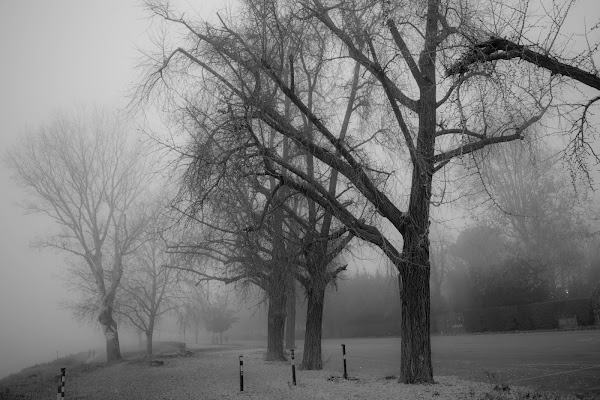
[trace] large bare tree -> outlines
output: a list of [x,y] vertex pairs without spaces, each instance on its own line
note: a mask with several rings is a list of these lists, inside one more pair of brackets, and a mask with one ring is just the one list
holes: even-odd
[[135,202],[146,187],[148,173],[145,169],[142,147],[133,147],[129,145],[127,125],[107,112],[98,110],[92,111],[82,109],[71,117],[58,116],[48,124],[29,131],[22,140],[6,154],[5,162],[13,173],[13,177],[30,195],[25,206],[28,212],[45,214],[59,230],[39,239],[37,246],[56,249],[67,254],[74,260],[74,264],[88,269],[85,273],[91,280],[89,284],[95,295],[96,316],[105,336],[108,361],[121,359],[117,326],[113,313],[115,299],[127,258],[138,245],[146,219],[135,217],[137,213],[131,211]]
[[[528,65],[501,65],[447,77],[446,71],[474,44],[496,32],[519,34],[522,27],[512,25],[514,13],[521,13],[523,25],[528,25],[527,9],[494,7],[490,10],[476,1],[353,1],[305,0],[298,2],[246,0],[229,18],[221,17],[216,25],[191,20],[162,1],[147,1],[147,8],[174,30],[168,40],[161,40],[158,53],[148,58],[147,71],[139,93],[144,99],[157,92],[189,102],[206,86],[220,88],[210,94],[210,105],[219,104],[214,115],[227,115],[245,144],[243,150],[246,157],[263,160],[264,173],[333,214],[353,235],[380,248],[398,270],[402,315],[402,329],[400,381],[406,383],[432,382],[430,327],[430,258],[429,242],[430,206],[444,200],[447,168],[488,146],[527,138],[528,129],[542,119],[552,101],[554,85],[561,81]],[[318,166],[315,171],[337,170],[337,186],[343,190],[333,195],[327,186],[301,166],[284,158],[280,144],[284,138],[305,151]],[[321,74],[298,79],[298,51],[306,65],[325,59]],[[379,225],[368,223],[360,213],[365,202],[383,219]],[[313,52],[311,45],[320,34],[331,38],[323,52]],[[247,17],[253,8],[270,17],[269,22]],[[353,86],[368,91],[368,96],[352,98]],[[353,66],[360,65],[357,86],[351,85]],[[345,136],[338,135],[345,123],[350,125]],[[313,84],[317,89],[313,97],[308,89]],[[346,119],[342,115],[347,106],[351,111]],[[552,25],[552,30],[558,32],[561,25]]]

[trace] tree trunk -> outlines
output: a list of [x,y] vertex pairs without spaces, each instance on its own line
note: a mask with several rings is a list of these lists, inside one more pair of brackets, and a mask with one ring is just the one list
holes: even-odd
[[106,353],[108,362],[117,361],[122,359],[120,348],[116,320],[115,322],[112,316],[112,308],[102,303],[99,314],[98,320],[102,328],[106,343]]
[[285,339],[285,347],[288,349],[295,349],[295,337],[296,301],[296,297],[295,282],[292,280],[289,285],[288,289],[287,308]]
[[402,264],[399,280],[401,304],[401,368],[399,382],[404,383],[433,383],[433,371],[431,361],[430,321],[430,289],[429,285],[430,273],[428,254],[428,245],[427,232],[417,234],[410,228],[404,238],[405,242],[403,254],[405,258]]
[[286,310],[286,293],[281,286],[277,286],[274,282],[270,282],[269,287],[268,316],[267,345],[267,351],[266,360],[271,361],[286,361],[283,351]]
[[[283,233],[283,208],[277,206],[273,212],[273,233],[271,239],[273,248],[272,259],[270,262],[270,271],[267,284],[268,308],[267,345],[267,349],[266,360],[273,361],[286,361],[283,351],[285,323],[286,317],[287,286],[290,279],[289,263],[285,246],[285,241]],[[284,200],[279,198],[282,194],[280,190],[274,198],[275,202]],[[275,187],[276,183],[272,179],[271,186]]]
[[307,314],[303,358],[301,368],[307,370],[321,370],[323,367],[321,342],[322,334],[322,325],[326,283],[321,285],[319,280],[318,282],[313,282],[313,286],[307,291]]
[[415,158],[413,166],[408,213],[410,220],[403,233],[403,246],[402,259],[393,261],[399,268],[400,275],[401,319],[401,365],[399,382],[408,384],[419,383],[433,383],[433,372],[431,360],[430,323],[430,271],[429,248],[429,217],[434,160],[436,117],[436,71],[435,67],[438,26],[439,0],[428,0],[425,38],[425,45],[419,57],[419,68],[424,79],[419,85],[420,96],[419,125]]
[[150,330],[146,331],[146,352],[148,356],[152,356],[153,348],[153,331],[152,329],[148,329]]

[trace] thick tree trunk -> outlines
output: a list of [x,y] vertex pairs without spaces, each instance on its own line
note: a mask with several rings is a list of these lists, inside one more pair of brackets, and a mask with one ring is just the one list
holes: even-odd
[[323,367],[321,342],[322,334],[322,326],[325,292],[326,285],[320,284],[316,284],[319,282],[314,282],[312,287],[308,290],[307,297],[307,314],[303,358],[301,368],[307,370],[321,370]]
[[[287,257],[283,232],[283,220],[284,222],[283,209],[280,207],[276,207],[273,213],[273,233],[271,238],[273,250],[267,286],[268,306],[267,349],[266,360],[271,361],[286,360],[285,356],[283,351],[287,301],[287,288],[290,277],[288,267],[290,263]],[[276,201],[284,201],[277,197],[283,195],[280,191],[275,198]],[[275,180],[270,183],[275,187]]]
[[283,350],[286,313],[286,297],[285,288],[279,287],[273,283],[269,284],[268,318],[267,341],[267,349],[266,360],[271,361],[285,361],[286,359]]
[[[418,238],[411,238],[406,238],[404,249],[406,254],[412,253],[412,257],[406,259],[400,274],[401,318],[402,322],[401,335],[401,368],[399,382],[406,383],[433,383],[433,371],[431,361],[430,321],[430,293],[429,282],[430,274],[429,261],[423,247]],[[420,247],[416,252],[409,251],[416,246]]]
[[152,356],[153,348],[153,331],[152,329],[148,329],[150,330],[146,331],[146,352],[148,356]]
[[286,325],[285,332],[285,347],[288,349],[295,349],[295,338],[296,300],[295,282],[291,281],[288,288],[287,307]]
[[108,362],[122,360],[120,349],[116,320],[115,322],[112,316],[112,308],[104,305],[101,308],[98,318],[98,320],[102,328],[106,343],[106,353]]
[[423,81],[419,83],[420,91],[419,129],[411,184],[411,192],[408,212],[410,220],[403,233],[403,248],[402,259],[393,261],[398,264],[401,278],[400,287],[402,317],[401,338],[401,364],[399,381],[403,383],[433,383],[433,371],[431,361],[430,322],[430,285],[429,236],[429,216],[434,160],[436,117],[436,53],[440,0],[428,0],[425,39],[425,45],[419,57],[418,65]]

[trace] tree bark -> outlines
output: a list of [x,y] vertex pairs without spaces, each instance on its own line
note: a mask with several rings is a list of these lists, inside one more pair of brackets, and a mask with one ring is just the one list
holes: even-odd
[[295,283],[292,279],[288,288],[287,309],[285,339],[285,347],[288,349],[295,349],[295,338],[296,300],[296,296]]
[[112,318],[112,307],[105,304],[101,304],[98,320],[102,328],[106,343],[106,353],[108,362],[121,360],[122,358],[120,348],[116,321]]
[[303,358],[301,368],[307,370],[321,370],[323,367],[321,342],[322,334],[322,326],[326,284],[320,284],[321,281],[313,282],[313,286],[307,291],[307,314]]
[[431,383],[433,379],[433,371],[431,361],[430,321],[430,291],[429,284],[430,272],[427,247],[428,243],[425,236],[413,234],[405,236],[404,259],[399,278],[401,305],[401,368],[399,382],[404,383]]
[[152,356],[153,350],[153,329],[150,329],[146,331],[146,350],[147,356]]
[[[286,360],[283,350],[287,300],[287,287],[290,280],[289,259],[288,261],[283,232],[284,221],[284,217],[282,208],[278,207],[273,211],[273,231],[271,239],[272,247],[272,259],[270,260],[269,273],[267,280],[268,310],[267,345],[267,349],[266,360],[271,361]],[[280,197],[283,192],[278,192],[274,198],[275,203],[283,201]],[[276,182],[272,178],[271,183],[272,188],[276,188]]]
[[267,346],[266,361],[285,361],[286,359],[283,351],[285,322],[286,316],[286,294],[284,289],[279,286],[269,283],[268,315]]

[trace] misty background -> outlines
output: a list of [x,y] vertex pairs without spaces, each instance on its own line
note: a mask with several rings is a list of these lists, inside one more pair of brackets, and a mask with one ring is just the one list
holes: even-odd
[[[137,78],[135,68],[139,55],[137,47],[144,48],[149,24],[136,1],[28,0],[24,1],[9,0],[0,2],[0,45],[3,61],[0,65],[0,154],[15,143],[28,127],[34,128],[48,121],[59,111],[70,111],[79,104],[96,104],[109,107],[124,107],[127,101],[126,91]],[[59,277],[64,265],[64,256],[50,251],[38,251],[28,246],[32,240],[49,229],[48,221],[40,215],[25,215],[19,204],[26,200],[23,193],[11,180],[4,166],[0,170],[1,203],[0,208],[0,378],[35,363],[48,361],[58,356],[93,348],[101,349],[105,342],[99,330],[75,321],[68,311],[60,309],[59,302],[70,297]],[[583,32],[585,27],[582,22],[587,20],[588,28],[599,16],[597,0],[578,1],[564,29],[568,32]],[[349,270],[386,273],[386,267],[365,253],[364,260],[350,261]],[[193,4],[193,8],[208,11],[222,2],[202,0]],[[136,340],[135,335],[128,335],[121,329],[123,343]],[[238,328],[252,326],[239,321]],[[248,312],[239,316],[251,317],[253,313]],[[390,292],[394,291],[394,285],[389,284]]]
[[[79,105],[88,104],[110,107],[124,107],[127,101],[125,93],[137,76],[134,69],[139,55],[136,46],[143,46],[148,23],[136,1],[27,0],[23,1],[0,1],[0,47],[3,61],[0,65],[0,151],[3,155],[7,148],[15,143],[28,127],[34,128],[48,121],[59,111],[69,112]],[[26,215],[18,204],[24,201],[24,194],[10,179],[9,173],[3,166],[0,170],[0,222],[0,378],[36,362],[44,362],[55,358],[57,350],[62,355],[91,348],[104,346],[101,332],[74,321],[68,311],[59,309],[59,302],[68,296],[58,276],[64,264],[64,255],[30,248],[29,244],[39,234],[49,230],[48,221],[39,215]],[[211,7],[214,2],[203,0],[200,9]]]

